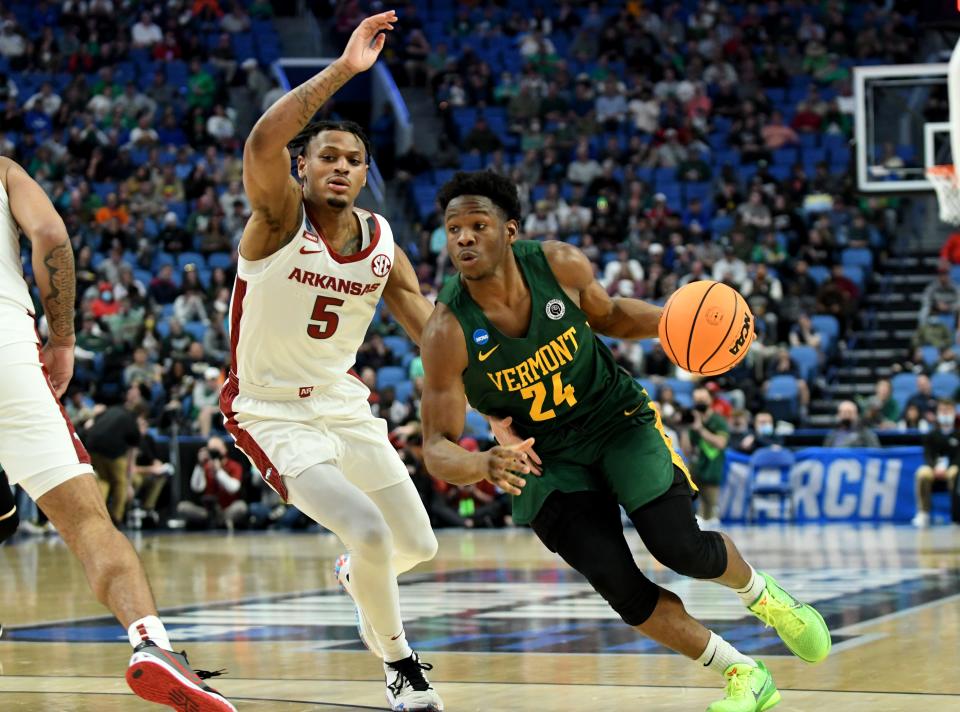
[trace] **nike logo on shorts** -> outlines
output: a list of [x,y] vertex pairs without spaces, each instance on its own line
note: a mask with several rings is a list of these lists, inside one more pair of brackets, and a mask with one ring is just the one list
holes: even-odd
[[500,346],[499,344],[486,352],[479,352],[478,357],[479,361],[483,362],[493,354]]

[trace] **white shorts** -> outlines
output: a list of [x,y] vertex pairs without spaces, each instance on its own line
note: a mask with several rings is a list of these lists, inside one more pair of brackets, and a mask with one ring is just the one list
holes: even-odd
[[92,472],[89,457],[51,386],[40,358],[39,344],[27,341],[0,345],[0,462],[11,484],[19,484],[34,501],[68,479]]
[[373,416],[368,401],[369,390],[354,376],[345,374],[342,380],[310,397],[297,400],[270,401],[239,395],[237,386],[231,378],[221,390],[221,406],[227,429],[267,483],[286,501],[287,493],[281,477],[296,477],[312,466],[324,463],[334,463],[350,482],[365,492],[376,491],[409,479],[407,468],[389,441],[386,421]]

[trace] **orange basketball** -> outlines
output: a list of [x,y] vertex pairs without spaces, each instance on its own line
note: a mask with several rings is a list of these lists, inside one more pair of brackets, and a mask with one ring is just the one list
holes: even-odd
[[675,291],[666,302],[658,330],[662,348],[673,363],[687,371],[706,376],[719,375],[731,369],[744,358],[754,338],[754,318],[744,298],[733,288],[715,281],[695,281]]

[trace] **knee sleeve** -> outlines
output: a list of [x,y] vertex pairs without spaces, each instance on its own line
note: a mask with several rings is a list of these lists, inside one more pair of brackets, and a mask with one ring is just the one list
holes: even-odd
[[627,625],[638,626],[645,622],[653,612],[659,598],[660,588],[644,576],[631,559],[628,565],[616,565],[602,557],[597,558],[594,566],[582,565],[578,570],[586,577],[593,587],[621,617]]
[[15,534],[19,524],[19,518],[15,507],[9,514],[2,519],[0,519],[0,543],[7,540]]
[[651,554],[664,565],[681,575],[698,579],[718,579],[726,570],[727,562],[726,548],[722,537],[719,533],[711,531],[702,531],[697,528],[692,531],[674,532],[653,547],[648,545]]

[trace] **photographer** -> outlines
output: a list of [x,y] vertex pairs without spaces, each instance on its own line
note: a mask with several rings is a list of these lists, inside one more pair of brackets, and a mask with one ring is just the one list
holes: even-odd
[[243,472],[240,463],[228,457],[226,445],[223,440],[213,436],[198,454],[198,462],[194,468],[190,481],[191,490],[200,496],[201,504],[185,500],[178,504],[177,511],[187,522],[195,525],[218,526],[225,524],[228,530],[232,530],[237,523],[244,521],[248,513],[248,505],[241,495],[241,489]]
[[693,393],[693,410],[684,412],[683,423],[690,426],[684,430],[684,450],[689,453],[692,466],[691,470],[700,492],[701,509],[700,516],[704,523],[712,525],[719,522],[718,504],[720,488],[723,482],[725,467],[725,449],[729,440],[729,427],[725,417],[711,410],[713,399],[709,389],[701,386],[696,388]]

